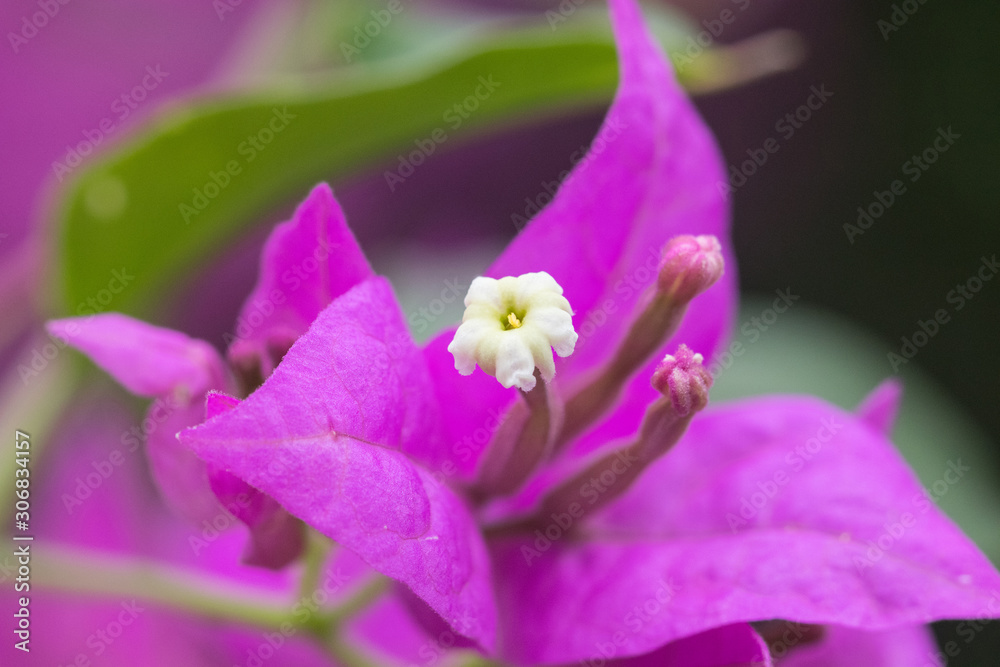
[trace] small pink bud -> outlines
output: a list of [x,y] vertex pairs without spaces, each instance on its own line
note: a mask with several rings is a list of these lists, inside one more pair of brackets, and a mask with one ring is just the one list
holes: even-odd
[[708,371],[704,368],[702,355],[694,353],[690,348],[682,344],[673,356],[667,355],[656,368],[652,378],[652,386],[669,398],[678,416],[683,417],[694,411],[699,411],[707,405],[709,390],[713,381]]
[[706,235],[699,236],[683,235],[672,239],[665,245],[659,270],[658,283],[659,289],[674,299],[685,302],[689,301],[706,290],[722,276],[724,269],[724,261],[720,244],[716,236]]

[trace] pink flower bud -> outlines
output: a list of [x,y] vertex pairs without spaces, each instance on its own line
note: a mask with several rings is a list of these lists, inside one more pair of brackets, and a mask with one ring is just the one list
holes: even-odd
[[658,285],[660,290],[676,300],[685,302],[689,301],[710,287],[722,276],[724,269],[724,261],[719,241],[715,236],[707,235],[698,236],[682,235],[672,239],[665,245],[659,270]]
[[683,417],[694,411],[699,411],[707,405],[709,390],[713,381],[708,371],[704,368],[702,355],[694,353],[690,348],[682,344],[673,356],[667,355],[656,368],[652,378],[652,386],[669,398],[678,416]]

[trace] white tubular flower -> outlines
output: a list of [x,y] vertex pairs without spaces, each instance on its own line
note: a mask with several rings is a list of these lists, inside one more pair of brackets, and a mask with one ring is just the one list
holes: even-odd
[[545,271],[498,279],[478,277],[473,280],[466,298],[463,320],[448,348],[455,358],[456,369],[463,375],[470,375],[477,365],[485,372],[495,377],[506,389],[514,386],[528,392],[536,386],[535,368],[547,384],[556,375],[552,348],[561,358],[573,353],[578,336],[572,325],[572,310],[559,284]]

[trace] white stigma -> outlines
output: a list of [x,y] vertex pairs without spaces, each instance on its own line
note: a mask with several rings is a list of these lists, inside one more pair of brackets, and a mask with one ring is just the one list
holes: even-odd
[[495,377],[506,389],[515,386],[527,392],[536,387],[535,368],[546,383],[551,381],[555,374],[553,350],[561,357],[570,356],[579,337],[572,326],[572,310],[558,283],[546,271],[498,279],[478,277],[473,280],[464,302],[466,307],[462,322],[448,348],[455,358],[456,369],[463,375],[470,375],[477,365],[485,372]]

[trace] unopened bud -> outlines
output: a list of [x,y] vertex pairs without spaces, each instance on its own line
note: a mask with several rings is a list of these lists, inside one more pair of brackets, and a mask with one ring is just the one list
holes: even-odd
[[704,367],[702,354],[693,353],[690,348],[682,344],[674,355],[667,355],[656,368],[652,378],[652,385],[669,399],[677,415],[681,417],[702,409],[707,405],[709,389],[712,384],[712,377]]
[[715,236],[707,235],[696,236],[684,235],[673,238],[665,245],[658,275],[658,289],[673,299],[686,303],[709,288],[724,274],[724,260],[720,243]]
[[[691,301],[720,279],[724,269],[724,259],[720,243],[716,237],[709,235],[696,236],[684,235],[673,238],[664,246],[655,293],[645,300],[645,306],[632,323],[610,362],[601,373],[566,402],[563,431],[556,445],[557,450],[579,434],[615,402],[628,378],[648,360],[678,329]],[[687,409],[701,409],[693,402]]]

